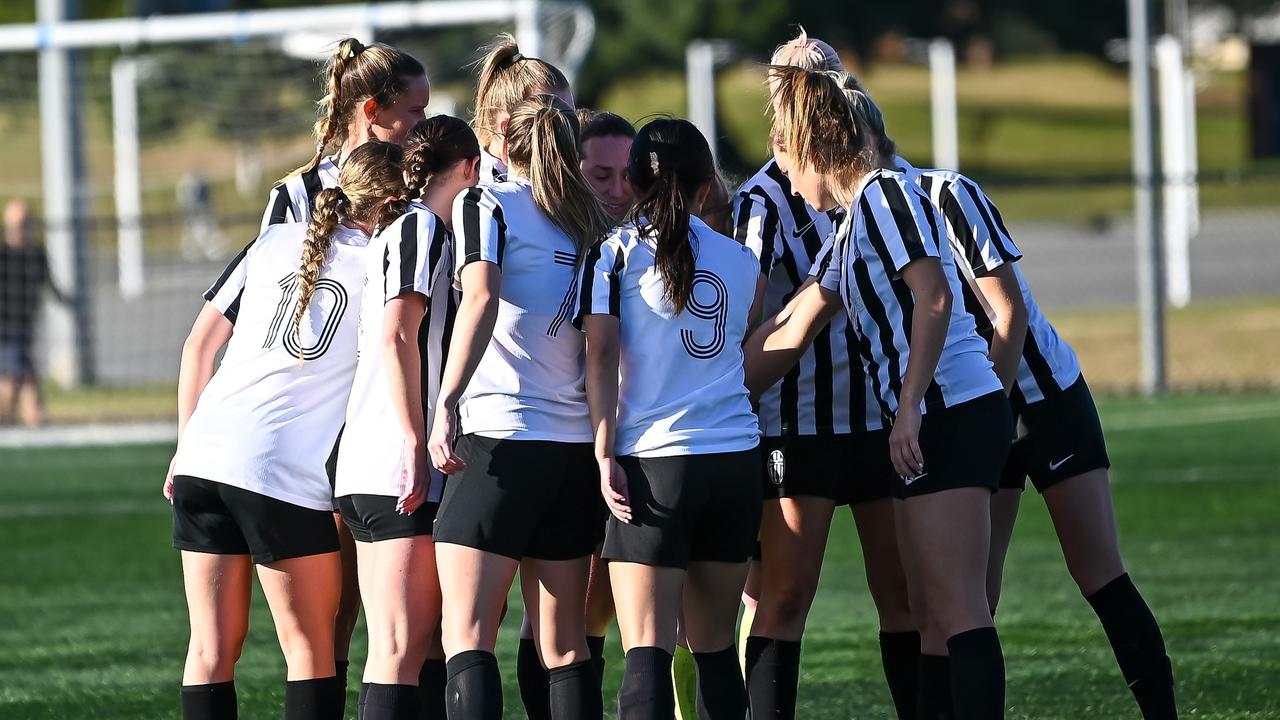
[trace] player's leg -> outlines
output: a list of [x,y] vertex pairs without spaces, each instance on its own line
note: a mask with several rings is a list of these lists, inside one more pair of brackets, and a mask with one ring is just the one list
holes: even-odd
[[253,570],[249,555],[225,555],[182,551],[183,576],[190,623],[190,639],[182,678],[182,712],[184,720],[223,720],[236,717],[237,707],[234,679],[234,669],[247,635]]
[[277,635],[288,668],[285,698],[285,716],[287,720],[304,720],[312,718],[341,719],[341,696],[344,691],[339,679],[335,677],[333,619],[337,611],[340,588],[341,564],[337,551],[287,559],[258,565],[258,576],[271,611]]
[[[0,375],[0,426],[12,425],[16,419],[17,376],[9,374]],[[0,347],[0,352],[4,351],[4,347]]]
[[987,580],[988,603],[992,613],[996,613],[1002,588],[1004,567],[1016,522],[1022,493],[1022,489],[1002,486],[991,496],[991,545],[988,563]]
[[899,548],[894,517],[894,501],[886,496],[850,505],[862,550],[868,587],[879,618],[879,639],[883,670],[898,717],[902,720],[914,720],[919,689],[919,669],[921,654],[920,634],[911,611],[907,581]]
[[546,560],[526,557],[521,566],[521,584],[534,634],[539,646],[539,654],[547,670],[549,714],[559,720],[575,720],[601,717],[603,710],[600,689],[600,677],[594,665],[586,642],[585,621],[585,605],[590,555],[570,560]]
[[610,578],[625,658],[625,667],[618,698],[619,720],[667,720],[675,714],[675,703],[671,679],[672,657],[676,641],[677,618],[680,611],[685,571],[681,568],[656,566],[615,560],[609,563]]
[[502,717],[501,679],[494,651],[505,597],[513,582],[519,563],[514,559],[466,546],[438,541],[435,549],[441,587],[449,590],[443,594],[441,628],[448,675],[446,697],[448,715],[453,720],[495,720]]
[[601,557],[601,547],[598,545],[591,558],[591,562],[586,601],[586,620],[587,642],[597,674],[603,678],[605,670],[604,646],[609,626],[614,622],[615,614],[612,593],[607,564]]
[[19,378],[17,390],[17,403],[18,413],[22,423],[28,427],[41,427],[45,422],[45,410],[41,388],[33,367]]
[[351,642],[360,614],[361,604],[356,542],[349,529],[343,521],[340,513],[334,512],[333,517],[340,544],[341,580],[339,605],[334,624],[334,652],[337,675],[346,688],[350,666],[349,655]]
[[[538,608],[529,606],[530,599],[526,599],[522,614],[520,634],[517,655],[517,683],[526,718],[530,720],[545,720],[550,717],[549,680],[548,672],[541,658],[530,613],[536,613]],[[525,571],[521,569],[521,581],[523,587]],[[536,596],[532,599],[536,602]]]
[[[700,718],[740,720],[746,716],[748,697],[742,673],[737,661],[734,643],[737,609],[748,569],[746,562],[691,562],[685,579],[683,597],[683,613],[686,638],[694,658],[698,674],[698,709]],[[771,714],[756,712],[756,717],[775,717]]]

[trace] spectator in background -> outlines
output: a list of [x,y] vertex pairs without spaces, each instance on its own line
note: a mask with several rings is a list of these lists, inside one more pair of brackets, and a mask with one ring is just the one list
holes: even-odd
[[28,204],[19,198],[8,202],[4,211],[4,242],[0,247],[0,425],[12,425],[19,415],[24,424],[33,428],[44,423],[44,409],[33,359],[34,330],[42,289],[47,287],[60,299],[50,280],[49,268],[45,248],[33,241],[33,221]]

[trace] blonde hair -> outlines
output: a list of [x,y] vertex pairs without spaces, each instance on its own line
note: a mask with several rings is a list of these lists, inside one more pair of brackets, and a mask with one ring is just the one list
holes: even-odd
[[347,38],[340,42],[324,70],[326,93],[318,102],[319,116],[312,131],[317,142],[315,153],[309,162],[297,170],[294,174],[309,172],[319,165],[326,148],[332,143],[345,143],[351,117],[357,105],[366,98],[373,98],[379,107],[388,107],[408,89],[410,79],[425,76],[425,68],[419,61],[406,53],[386,45],[378,43],[366,46],[356,38]]
[[531,184],[535,202],[553,223],[575,240],[579,254],[612,228],[614,223],[581,172],[578,148],[578,122],[574,112],[564,101],[549,95],[537,95],[519,103],[512,111],[507,132],[507,154],[513,168],[521,170]]
[[830,177],[829,185],[841,201],[851,200],[849,193],[866,173],[877,167],[875,151],[868,146],[868,130],[858,119],[858,112],[851,94],[864,94],[851,76],[842,72],[816,72],[794,67],[770,66],[772,120],[770,138],[773,145],[787,153],[793,163]]
[[482,147],[487,147],[494,138],[501,135],[500,121],[502,115],[512,113],[516,105],[530,96],[543,91],[566,91],[570,88],[566,76],[555,66],[541,59],[523,56],[513,35],[503,33],[487,48],[484,57],[476,63],[480,68],[473,124]]
[[796,67],[812,71],[824,71],[828,70],[843,71],[844,67],[839,55],[831,45],[817,38],[810,38],[802,26],[799,26],[799,36],[778,46],[771,57],[770,65]]
[[[295,339],[300,339],[302,321],[313,297],[332,244],[332,239],[339,223],[347,219],[380,227],[384,226],[407,210],[408,203],[403,172],[404,151],[400,146],[380,141],[371,141],[362,145],[347,158],[340,171],[339,186],[322,190],[315,200],[297,274],[299,291],[299,300],[293,322]],[[299,361],[305,360],[305,353],[299,341]]]

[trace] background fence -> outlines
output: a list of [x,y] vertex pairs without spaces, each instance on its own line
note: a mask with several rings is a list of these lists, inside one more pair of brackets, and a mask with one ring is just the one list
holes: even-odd
[[[46,382],[51,421],[169,419],[182,341],[201,303],[200,294],[239,248],[254,238],[271,183],[307,159],[313,143],[308,136],[320,87],[316,62],[291,56],[278,40],[172,46],[136,52],[142,197],[143,285],[136,297],[122,287],[114,193],[111,66],[123,56],[116,50],[81,51],[74,67],[74,101],[83,131],[88,220],[83,226],[91,383],[71,389]],[[1080,354],[1092,385],[1113,392],[1131,392],[1139,383],[1127,83],[1123,65],[1065,55],[994,62],[972,58],[960,69],[958,100],[961,169],[981,181],[999,205],[1025,254],[1024,267],[1042,305]],[[1280,167],[1250,159],[1245,70],[1196,65],[1201,223],[1190,249],[1192,304],[1169,315],[1169,381],[1174,389],[1280,386],[1280,202]],[[35,54],[0,54],[0,201],[22,199],[40,216],[41,173]],[[731,182],[747,177],[766,157],[762,58],[748,57],[718,72],[720,156]],[[909,62],[909,54],[888,52],[875,64],[850,59],[885,110],[889,128],[906,157],[922,167],[931,162],[928,70]],[[433,82],[433,106],[468,117],[474,79],[463,66],[475,58],[475,49],[503,26],[379,33],[378,39],[403,47],[425,61]],[[597,93],[593,104],[637,120],[657,112],[686,113],[683,74],[659,72],[620,78]],[[46,333],[37,333],[37,366],[44,367]]]

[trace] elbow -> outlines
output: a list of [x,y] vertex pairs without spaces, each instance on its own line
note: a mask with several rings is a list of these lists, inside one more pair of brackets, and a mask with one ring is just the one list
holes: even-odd
[[931,296],[929,301],[929,305],[933,310],[935,315],[943,317],[949,317],[952,311],[954,298],[949,286],[944,282],[937,286]]

